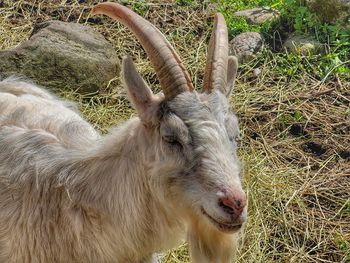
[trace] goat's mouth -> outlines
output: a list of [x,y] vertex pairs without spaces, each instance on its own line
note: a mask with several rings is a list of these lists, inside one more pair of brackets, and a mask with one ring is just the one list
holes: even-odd
[[242,225],[243,224],[237,223],[239,224],[227,224],[219,221],[215,219],[207,213],[203,207],[201,207],[201,212],[210,220],[212,224],[216,226],[219,230],[223,232],[232,233],[236,232],[241,229]]

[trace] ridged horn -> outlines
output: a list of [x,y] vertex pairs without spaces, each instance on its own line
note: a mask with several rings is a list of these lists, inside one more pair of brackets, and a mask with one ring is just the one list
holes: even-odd
[[170,100],[179,94],[185,91],[192,91],[193,87],[189,75],[177,54],[170,44],[159,30],[149,22],[126,7],[116,3],[107,2],[96,5],[91,11],[92,15],[99,14],[104,14],[120,22],[132,31],[145,50],[155,70],[166,99]]
[[218,13],[215,15],[214,28],[210,40],[209,44],[208,53],[205,71],[204,75],[203,88],[205,92],[210,92],[214,89],[218,89],[226,95],[227,79],[228,55],[228,33],[226,23],[224,18],[222,14]]

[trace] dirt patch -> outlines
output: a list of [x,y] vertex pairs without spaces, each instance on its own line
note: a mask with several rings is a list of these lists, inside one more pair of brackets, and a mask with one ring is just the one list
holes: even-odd
[[308,153],[311,153],[317,156],[322,156],[327,150],[325,146],[319,143],[318,143],[311,141],[312,142],[307,142],[301,146],[302,150]]

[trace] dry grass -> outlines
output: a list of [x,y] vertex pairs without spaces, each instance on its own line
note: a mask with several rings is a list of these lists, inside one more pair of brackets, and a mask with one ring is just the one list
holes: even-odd
[[[333,79],[320,83],[305,73],[293,76],[286,76],[278,72],[279,62],[272,53],[266,52],[261,55],[259,62],[263,73],[258,77],[253,77],[252,70],[255,66],[257,60],[241,67],[238,79],[232,99],[232,106],[239,116],[242,133],[240,154],[245,165],[245,184],[249,197],[249,219],[244,240],[244,245],[238,256],[238,262],[350,262],[350,85],[343,79]],[[106,18],[95,18],[87,20],[89,9],[95,1],[60,0],[40,1],[14,1],[6,0],[0,3],[0,49],[12,48],[28,37],[35,23],[49,19],[55,19],[89,24],[111,41],[120,56],[127,53],[132,55],[141,73],[152,87],[159,88],[155,75],[144,53],[139,45],[123,26]],[[195,7],[179,6],[172,1],[167,2],[153,1],[141,4],[132,1],[129,5],[162,29],[181,55],[197,87],[201,86],[208,36],[208,12],[203,4]],[[118,76],[106,88],[98,94],[83,96],[71,90],[59,91],[62,95],[78,101],[85,116],[100,129],[105,132],[109,127],[130,117],[134,112],[126,100]],[[189,262],[186,244],[167,254],[164,263]]]

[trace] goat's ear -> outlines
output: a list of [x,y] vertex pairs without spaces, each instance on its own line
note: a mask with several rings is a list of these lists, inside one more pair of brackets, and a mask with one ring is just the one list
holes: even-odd
[[228,59],[227,78],[226,96],[229,97],[232,91],[234,84],[235,79],[237,74],[238,66],[238,61],[236,57],[234,56],[229,56]]
[[122,76],[125,88],[126,88],[129,99],[132,104],[139,114],[141,118],[145,115],[146,111],[152,106],[154,101],[155,101],[155,97],[151,90],[137,71],[134,64],[132,60],[129,56],[123,57],[122,68]]

